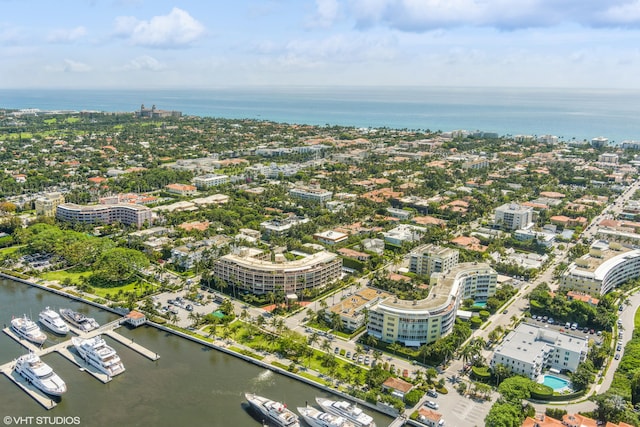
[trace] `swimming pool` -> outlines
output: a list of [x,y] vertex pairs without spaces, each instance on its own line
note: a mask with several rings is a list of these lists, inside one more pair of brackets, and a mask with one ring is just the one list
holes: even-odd
[[476,303],[475,301],[472,307],[486,308],[487,302],[485,301],[477,301]]
[[569,380],[558,377],[551,375],[544,375],[542,384],[549,386],[557,392],[568,390],[571,388]]

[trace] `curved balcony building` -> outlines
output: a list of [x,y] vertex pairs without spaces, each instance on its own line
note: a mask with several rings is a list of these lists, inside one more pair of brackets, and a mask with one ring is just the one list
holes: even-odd
[[582,292],[592,295],[601,295],[605,294],[628,280],[640,277],[640,249],[632,249],[622,246],[618,243],[598,241],[591,246],[589,254],[584,255],[571,264],[563,274],[560,286],[562,290],[573,290]]
[[467,298],[483,301],[496,293],[497,273],[489,265],[480,263],[463,263],[452,268],[448,273],[442,274],[434,273],[430,279],[435,282],[428,297],[422,300],[410,301],[390,297],[378,303],[370,309],[367,329],[368,333],[385,342],[400,342],[407,346],[415,347],[432,342],[449,333],[453,329],[456,313],[463,300]]
[[287,294],[299,294],[306,288],[322,288],[340,277],[342,269],[342,259],[335,254],[327,252],[321,252],[291,261],[286,261],[282,255],[276,255],[275,263],[264,258],[269,253],[252,253],[246,249],[236,254],[226,255],[217,260],[214,266],[213,274],[228,283],[235,282],[239,288],[256,294],[263,294],[280,290]]

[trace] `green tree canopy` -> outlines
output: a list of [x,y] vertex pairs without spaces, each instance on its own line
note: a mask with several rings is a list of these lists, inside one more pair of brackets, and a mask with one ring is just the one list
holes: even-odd
[[149,261],[144,254],[136,250],[121,248],[113,248],[103,252],[98,258],[93,267],[95,271],[94,276],[95,280],[105,282],[109,284],[120,283],[128,281],[137,273],[149,265]]

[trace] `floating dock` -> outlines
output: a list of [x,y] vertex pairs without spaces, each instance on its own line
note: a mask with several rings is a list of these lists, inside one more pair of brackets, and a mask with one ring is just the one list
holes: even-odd
[[8,378],[47,410],[50,410],[58,404],[53,399],[38,389],[32,386],[21,376],[13,371],[13,361],[4,365],[0,366],[0,371]]
[[[25,339],[20,339],[10,328],[6,327],[2,331],[28,350],[33,352],[39,356],[43,356],[54,352],[58,353],[70,361],[102,382],[107,383],[111,381],[112,377],[99,371],[95,368],[87,363],[78,355],[70,351],[69,347],[73,346],[70,339],[47,347],[39,347]],[[106,324],[95,330],[88,332],[84,332],[72,326],[71,331],[82,338],[90,338],[102,334],[106,335],[125,346],[153,361],[159,359],[159,355],[128,338],[127,338],[113,330],[117,328],[121,325],[124,319],[119,319]],[[40,404],[47,409],[52,409],[57,404],[53,399],[36,388],[30,385],[18,374],[13,371],[13,361],[0,366],[0,372],[5,375]]]
[[64,347],[59,347],[61,348],[56,349],[57,352],[93,376],[97,379],[104,383],[110,382],[112,379],[112,377],[99,371],[95,368],[87,363],[79,357],[70,352],[68,348]]
[[23,346],[27,348],[29,350],[37,353],[42,348],[33,343],[25,339],[21,338],[16,334],[8,327],[7,327],[3,329],[3,332]]
[[131,339],[125,337],[118,333],[113,330],[103,332],[103,333],[118,342],[128,347],[142,355],[153,361],[159,359],[159,355],[156,353],[136,343]]

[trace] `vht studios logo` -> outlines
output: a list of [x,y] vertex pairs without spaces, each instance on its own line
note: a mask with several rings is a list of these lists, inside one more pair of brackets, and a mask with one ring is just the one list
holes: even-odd
[[80,417],[73,417],[69,416],[65,417],[61,416],[22,416],[18,417],[14,416],[5,416],[3,419],[5,425],[80,425]]

